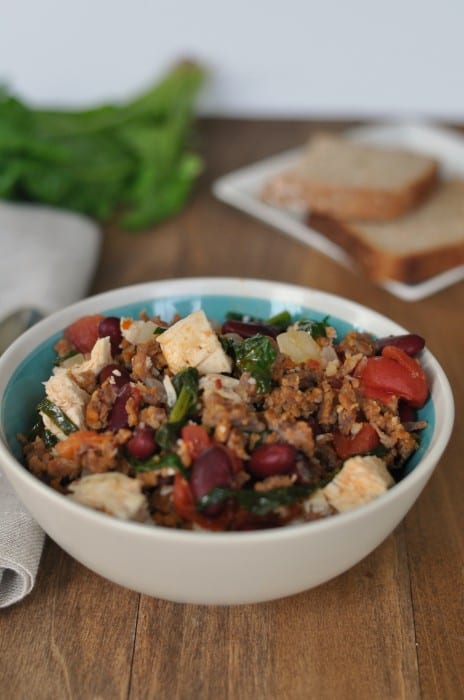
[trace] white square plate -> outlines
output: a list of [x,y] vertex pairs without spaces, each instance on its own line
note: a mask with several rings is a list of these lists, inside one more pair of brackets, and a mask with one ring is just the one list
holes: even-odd
[[[303,147],[290,150],[240,169],[221,177],[213,183],[213,193],[219,199],[269,224],[278,230],[306,244],[349,268],[355,269],[355,263],[344,250],[305,223],[303,214],[270,205],[260,201],[259,194],[265,182],[282,171],[294,165],[302,157]],[[380,145],[406,147],[435,157],[441,162],[441,173],[444,178],[457,177],[464,178],[464,138],[456,132],[445,128],[422,124],[409,124],[401,123],[352,129],[348,130],[345,135],[360,142]],[[416,284],[408,284],[393,280],[386,280],[379,284],[396,296],[407,301],[419,300],[464,279],[464,264]]]

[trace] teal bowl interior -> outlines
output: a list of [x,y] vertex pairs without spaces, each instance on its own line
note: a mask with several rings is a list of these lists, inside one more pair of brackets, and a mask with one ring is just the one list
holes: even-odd
[[[149,315],[158,316],[169,322],[176,313],[185,316],[201,307],[211,319],[222,321],[228,311],[234,311],[265,319],[285,310],[289,311],[294,319],[304,317],[319,321],[324,318],[325,314],[301,305],[253,297],[210,295],[182,295],[143,300],[138,302],[102,310],[105,315],[128,316],[137,318],[142,311],[146,311]],[[9,448],[20,462],[22,461],[21,448],[17,436],[28,432],[34,423],[37,405],[44,393],[42,382],[46,381],[52,372],[55,356],[54,345],[62,335],[58,332],[37,346],[17,367],[9,381],[4,394],[0,416]],[[419,448],[409,461],[404,474],[409,474],[419,462],[430,444],[434,430],[434,403],[429,399],[425,406],[419,412],[419,420],[427,420],[428,426],[421,433],[421,442]],[[349,323],[330,314],[329,321],[335,328],[339,338],[343,337],[347,332],[355,328]],[[369,331],[368,327],[355,329]]]

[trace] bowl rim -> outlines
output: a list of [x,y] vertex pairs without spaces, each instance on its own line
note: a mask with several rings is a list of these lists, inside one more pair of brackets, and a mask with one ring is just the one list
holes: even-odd
[[[447,416],[437,416],[432,443],[422,459],[407,476],[380,497],[355,509],[322,519],[275,528],[242,532],[230,531],[180,530],[118,519],[66,498],[35,477],[13,456],[7,445],[2,425],[0,425],[0,467],[6,464],[4,471],[7,477],[10,471],[23,482],[76,517],[84,518],[98,526],[151,539],[166,538],[172,542],[213,544],[222,543],[252,543],[256,541],[281,540],[319,533],[367,518],[378,509],[386,508],[393,501],[415,489],[416,484],[425,478],[424,485],[435,469],[447,446],[453,429],[455,409],[453,395],[447,376],[434,355],[426,348],[423,352],[423,360],[427,370],[433,372],[438,391],[442,393]],[[122,286],[89,296],[50,314],[16,339],[0,358],[0,403],[3,403],[4,392],[12,373],[36,348],[69,323],[69,317],[73,314],[97,313],[97,307],[103,311],[122,305],[127,305],[158,298],[194,296],[198,294],[214,297],[225,295],[269,299],[271,289],[275,291],[273,298],[281,299],[277,292],[300,298],[297,303],[303,305],[310,304],[301,300],[301,294],[314,296],[311,306],[329,301],[333,304],[343,304],[343,315],[338,312],[338,318],[344,320],[352,311],[388,325],[397,332],[409,332],[390,318],[366,306],[342,296],[314,288],[272,280],[235,277],[204,276],[200,277],[171,278]],[[31,350],[29,343],[39,335],[40,341],[35,341]],[[219,289],[219,285],[228,287],[230,291]],[[246,293],[239,288],[244,284]]]

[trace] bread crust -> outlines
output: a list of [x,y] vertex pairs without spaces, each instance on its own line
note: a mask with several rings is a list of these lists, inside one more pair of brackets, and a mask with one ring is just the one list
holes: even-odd
[[412,284],[420,283],[438,274],[464,263],[464,240],[447,245],[443,245],[438,238],[435,246],[417,252],[401,255],[370,245],[361,236],[359,223],[343,221],[332,217],[311,212],[308,218],[308,225],[324,235],[349,253],[353,260],[360,265],[371,279],[378,281],[390,279]]

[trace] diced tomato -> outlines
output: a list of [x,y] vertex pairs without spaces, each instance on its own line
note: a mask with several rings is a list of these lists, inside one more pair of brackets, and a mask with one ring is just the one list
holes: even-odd
[[95,344],[99,336],[98,331],[98,326],[100,322],[104,317],[99,314],[84,316],[78,319],[65,329],[64,335],[80,352],[85,353],[90,352]]
[[333,440],[336,453],[340,458],[344,460],[354,455],[370,452],[378,446],[380,442],[378,434],[372,426],[368,423],[363,423],[361,428],[356,435],[350,436],[346,436],[339,433],[334,433]]
[[211,440],[205,428],[201,425],[193,424],[194,423],[184,425],[181,430],[181,437],[187,447],[191,459],[194,460],[207,448],[211,445]]
[[428,389],[425,375],[419,363],[398,347],[386,346],[382,350],[382,355],[368,358],[359,366],[357,374],[361,381],[361,389],[364,395],[369,398],[376,398],[387,404],[392,398],[403,399],[414,407],[419,408],[425,403],[428,395]]
[[382,357],[390,359],[397,362],[408,376],[410,398],[403,396],[412,406],[419,408],[426,402],[428,395],[428,388],[425,374],[419,362],[398,347],[391,345],[386,345],[382,351]]
[[194,501],[188,481],[179,473],[177,473],[174,478],[173,497],[173,504],[178,514],[183,518],[189,521],[195,520],[196,512]]

